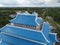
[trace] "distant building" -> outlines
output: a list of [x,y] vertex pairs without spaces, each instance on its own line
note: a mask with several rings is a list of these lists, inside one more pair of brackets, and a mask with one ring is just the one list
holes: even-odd
[[14,13],[8,16],[12,17],[10,18],[15,18],[17,14],[18,13]]
[[12,18],[16,17],[16,15],[21,14],[28,15],[26,14],[30,15],[31,14],[27,12],[29,11],[25,11],[24,13],[20,11],[17,11],[17,12],[10,15],[11,19]]
[[52,33],[51,31],[50,24],[48,22],[44,22],[44,20],[40,17],[38,17],[38,13],[34,12],[31,14],[30,14],[26,12],[24,13],[18,13],[14,19],[10,20],[10,24],[8,24],[2,28],[0,30],[0,43],[1,41],[0,45],[54,45],[56,41],[57,42],[58,42],[57,38],[57,34],[56,33]]

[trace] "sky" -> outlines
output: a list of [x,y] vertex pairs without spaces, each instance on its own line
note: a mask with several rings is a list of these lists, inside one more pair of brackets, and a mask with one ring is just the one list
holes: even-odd
[[60,3],[57,2],[60,0],[0,0],[0,7],[50,7],[48,6],[53,7],[60,7]]

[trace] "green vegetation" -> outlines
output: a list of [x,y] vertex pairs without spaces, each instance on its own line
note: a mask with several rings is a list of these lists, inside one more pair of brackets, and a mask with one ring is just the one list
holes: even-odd
[[12,19],[8,16],[11,14],[15,13],[17,11],[23,11],[21,12],[28,11],[30,13],[34,12],[34,11],[38,12],[39,16],[43,17],[45,19],[46,16],[51,16],[54,20],[54,24],[52,21],[52,24],[56,26],[57,26],[57,28],[59,37],[60,37],[60,33],[59,35],[60,31],[60,26],[59,26],[56,25],[59,25],[60,23],[60,8],[0,8],[0,27],[1,27],[7,24],[7,22],[8,24],[10,19]]

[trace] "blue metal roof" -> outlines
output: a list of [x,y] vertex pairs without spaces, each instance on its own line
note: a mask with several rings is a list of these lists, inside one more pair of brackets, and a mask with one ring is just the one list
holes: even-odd
[[43,24],[42,31],[45,36],[47,39],[48,40],[52,41],[53,42],[58,42],[57,35],[56,33],[52,33],[51,30],[50,24],[48,22],[44,22]]
[[[18,36],[22,36],[26,38],[27,38],[38,41],[45,43],[49,42],[47,41],[57,42],[58,40],[57,39],[57,35],[58,34],[54,33],[54,36],[51,32],[50,24],[48,22],[44,22],[42,27],[42,31],[35,31],[32,29],[28,29],[19,27],[8,25],[7,25],[1,29],[1,32],[4,32],[10,34],[14,34]],[[48,27],[48,28],[47,29],[47,27]],[[36,37],[35,38],[35,36],[36,36]]]
[[10,44],[6,42],[2,42],[1,44],[0,42],[0,45],[10,45]]
[[8,42],[8,43],[6,43],[6,45],[8,44],[9,43],[11,43],[9,45],[46,45],[43,43],[38,43],[27,40],[20,38],[15,37],[11,35],[8,34],[10,33],[6,34],[0,34],[0,39],[1,37],[3,41],[4,41],[6,41],[1,43],[1,45],[3,45],[4,44],[5,45],[5,43],[6,42]]
[[27,38],[30,39],[35,40],[41,42],[47,42],[42,34],[42,32],[33,31],[33,29],[29,30],[31,29],[18,28],[13,26],[13,27],[8,25],[1,29],[1,32],[5,32],[9,34],[14,34],[18,36],[22,36]]
[[50,33],[49,36],[51,42],[59,42],[57,38],[57,34],[55,33]]
[[38,23],[36,21],[36,16],[32,15],[25,15],[21,14],[23,15],[20,14],[18,15],[17,15],[15,19],[10,20],[11,23],[23,24],[26,25],[37,26],[38,26]]
[[51,33],[51,31],[50,24],[48,22],[44,22],[42,27],[42,31],[47,39],[49,40],[49,33]]
[[[15,45],[26,45],[24,44],[29,45],[46,45],[44,44],[49,45],[53,45],[54,42],[58,42],[57,35],[56,33],[52,33],[51,30],[50,24],[48,22],[44,22],[44,21],[41,17],[37,17],[38,14],[35,12],[31,14],[30,14],[27,12],[23,13],[18,13],[16,17],[14,19],[10,20],[11,23],[22,24],[24,25],[37,26],[41,24],[43,21],[42,29],[41,30],[37,30],[25,28],[12,25],[7,25],[0,29],[0,38],[2,38],[2,42],[1,45],[10,45],[7,43],[6,42],[8,42]],[[5,42],[3,42],[4,40]],[[24,43],[23,44],[23,42],[24,42]]]
[[39,24],[43,23],[44,19],[43,21],[43,18],[39,17],[38,16],[37,21]]

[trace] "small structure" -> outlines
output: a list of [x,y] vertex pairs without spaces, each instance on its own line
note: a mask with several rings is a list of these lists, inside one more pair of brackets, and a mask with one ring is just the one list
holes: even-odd
[[14,13],[8,16],[12,17],[10,18],[15,18],[17,14],[18,13]]
[[[0,45],[52,45],[56,43],[54,42],[58,42],[57,38],[57,34],[55,33],[51,33],[51,31],[50,24],[48,22],[44,22],[44,20],[40,17],[37,16],[39,15],[35,12],[32,14],[25,14],[27,13],[22,14],[18,14],[14,19],[10,20],[10,24],[8,24],[2,28],[0,30],[0,37],[1,41]],[[40,26],[42,23],[41,29],[39,29],[38,30],[38,26],[40,28]]]

